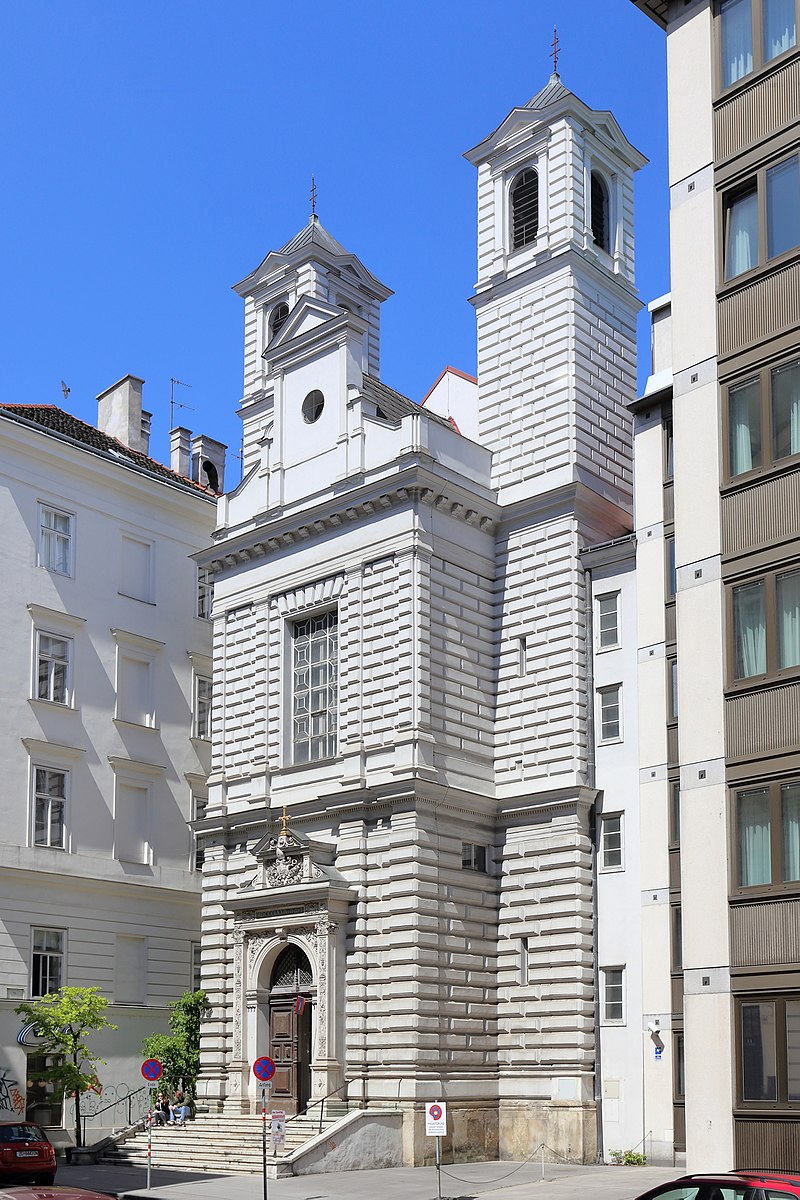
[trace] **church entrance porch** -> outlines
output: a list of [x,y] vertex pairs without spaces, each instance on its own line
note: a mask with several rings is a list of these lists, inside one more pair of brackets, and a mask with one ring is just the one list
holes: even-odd
[[308,958],[299,947],[291,945],[279,954],[271,973],[268,1004],[269,1012],[269,1044],[268,1053],[275,1063],[271,1100],[290,1115],[305,1111],[311,1095],[312,1023],[312,971]]

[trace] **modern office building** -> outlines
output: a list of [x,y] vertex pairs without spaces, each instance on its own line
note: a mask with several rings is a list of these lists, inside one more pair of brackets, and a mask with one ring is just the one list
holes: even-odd
[[[653,896],[652,931],[669,966],[671,997],[662,971],[643,1001],[669,1025],[675,1058],[671,1081],[649,1072],[645,1088],[649,1124],[673,1129],[675,1150],[685,1149],[691,1170],[750,1165],[796,1170],[800,1153],[800,395],[800,57],[797,0],[635,0],[667,33],[671,219],[671,332],[666,302],[657,306],[657,367],[637,412],[637,519],[640,626],[640,711],[659,712],[642,757],[641,819],[653,831],[641,845],[642,894]],[[667,1121],[667,1083],[672,1091],[673,1122]],[[666,697],[666,739],[661,732]]]

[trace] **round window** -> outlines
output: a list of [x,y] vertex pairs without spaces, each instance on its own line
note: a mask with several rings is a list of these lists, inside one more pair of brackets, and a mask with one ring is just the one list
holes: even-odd
[[305,397],[302,407],[302,412],[305,422],[311,424],[317,421],[323,411],[324,405],[324,397],[322,392],[318,389],[314,389]]

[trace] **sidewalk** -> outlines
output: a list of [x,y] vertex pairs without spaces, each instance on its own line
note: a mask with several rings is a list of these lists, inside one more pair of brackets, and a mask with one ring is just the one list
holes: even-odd
[[[442,1200],[632,1200],[643,1192],[682,1173],[679,1169],[654,1167],[566,1166],[546,1164],[544,1180],[538,1163],[491,1162],[447,1165],[442,1168]],[[146,1190],[146,1177],[144,1169],[101,1165],[85,1167],[59,1166],[57,1181],[60,1185],[89,1188],[130,1200],[263,1200],[262,1176],[225,1176],[202,1172],[190,1173],[153,1168],[150,1192]],[[436,1169],[424,1167],[307,1175],[268,1181],[268,1200],[437,1200]]]

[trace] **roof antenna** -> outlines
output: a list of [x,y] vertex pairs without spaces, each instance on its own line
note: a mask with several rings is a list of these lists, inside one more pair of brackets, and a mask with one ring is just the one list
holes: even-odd
[[557,33],[557,28],[554,24],[554,33],[552,47],[553,69],[553,75],[558,77],[558,70],[557,70],[560,45]]
[[311,182],[311,190],[310,194],[311,204],[311,217],[312,221],[316,220],[316,202],[317,192],[314,175],[312,173]]
[[174,400],[174,389],[176,385],[188,388],[193,386],[183,382],[171,376],[170,381],[170,429],[174,428],[174,412],[175,408],[185,408],[194,411],[192,407]]

